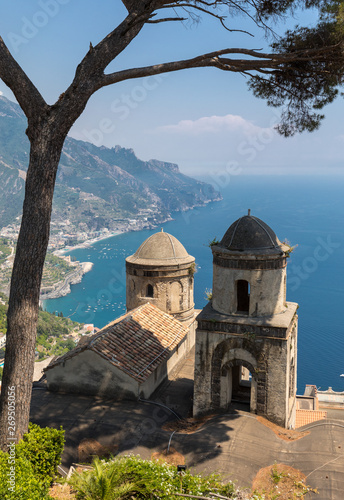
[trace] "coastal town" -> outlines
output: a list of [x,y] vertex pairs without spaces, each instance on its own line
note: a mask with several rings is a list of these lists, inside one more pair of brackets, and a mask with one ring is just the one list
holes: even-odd
[[[48,252],[41,290],[41,300],[56,298],[64,296],[70,293],[70,285],[80,282],[83,275],[91,270],[93,265],[90,261],[81,263],[64,254],[76,248],[84,248],[104,239],[131,231],[156,228],[157,224],[173,219],[169,216],[162,218],[157,214],[152,217],[151,210],[147,209],[139,212],[136,218],[130,219],[116,219],[115,230],[110,230],[105,227],[95,231],[82,231],[77,229],[68,219],[64,221],[51,221],[51,231],[48,248]],[[14,259],[15,248],[20,228],[20,217],[15,222],[0,229],[0,291],[8,295],[11,275]],[[49,255],[55,256],[54,265],[54,273],[49,267]],[[61,272],[56,273],[56,268],[63,268]]]
[[[113,229],[108,229],[107,227],[103,227],[98,230],[88,230],[87,225],[80,222],[78,227],[73,224],[70,220],[52,220],[48,251],[55,252],[57,256],[78,246],[86,247],[96,242],[125,232],[156,228],[158,224],[173,219],[170,215],[163,215],[149,208],[146,209],[141,209],[137,214],[135,218],[120,218],[112,220]],[[21,217],[17,217],[16,222],[8,225],[0,229],[0,237],[6,238],[15,244],[19,234]]]

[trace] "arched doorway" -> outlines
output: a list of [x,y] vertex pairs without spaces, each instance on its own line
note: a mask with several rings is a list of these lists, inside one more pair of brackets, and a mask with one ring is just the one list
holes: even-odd
[[256,388],[257,386],[255,372],[253,366],[249,363],[243,360],[235,359],[226,363],[221,370],[220,392],[221,408],[227,408],[232,403],[237,403],[247,406],[247,410],[254,412],[256,411]]
[[256,412],[257,406],[257,374],[256,370],[257,364],[255,359],[250,352],[240,348],[229,350],[224,349],[225,346],[220,344],[217,348],[217,355],[213,356],[212,373],[212,407],[215,409],[227,409],[231,403],[235,401],[246,406],[248,411]]

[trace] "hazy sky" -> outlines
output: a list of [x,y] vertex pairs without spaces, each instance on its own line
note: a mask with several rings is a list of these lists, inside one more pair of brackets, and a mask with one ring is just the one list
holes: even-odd
[[[344,148],[343,99],[339,99],[325,110],[326,118],[320,130],[312,134],[306,133],[291,139],[280,138],[272,128],[278,120],[278,112],[250,94],[243,76],[208,68],[188,70],[158,77],[124,82],[100,91],[92,97],[85,111],[70,132],[73,137],[109,147],[117,145],[133,148],[138,156],[145,160],[152,158],[178,163],[184,173],[192,175],[236,175],[240,173],[293,173],[328,174],[343,173]],[[103,0],[99,2],[87,0],[2,0],[0,32],[11,51],[49,103],[53,103],[71,82],[77,65],[88,50],[90,41],[94,45],[123,19],[126,12],[120,0]],[[183,25],[179,23],[148,25],[109,69],[120,69],[192,57],[213,50],[230,47],[264,48],[266,44],[261,32],[249,21],[239,17],[232,20],[232,27],[250,29],[256,37],[227,32],[213,19],[204,18],[200,24]],[[280,32],[295,22],[311,23],[314,17],[311,12],[276,28]],[[0,92],[13,99],[5,85],[0,80]]]

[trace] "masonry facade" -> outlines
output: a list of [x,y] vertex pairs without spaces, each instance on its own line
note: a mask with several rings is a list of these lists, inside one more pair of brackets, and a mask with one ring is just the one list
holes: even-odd
[[213,260],[213,290],[212,301],[203,310],[197,318],[194,390],[194,416],[215,411],[226,410],[232,401],[247,402],[251,411],[285,427],[293,428],[295,424],[297,351],[297,304],[286,301],[286,264],[290,248],[279,241],[273,230],[258,218],[249,215],[236,220],[226,232],[220,243],[212,246]]
[[162,231],[152,235],[146,240],[142,244],[134,254],[126,258],[126,302],[128,310],[149,302],[181,321],[189,321],[194,315],[194,281],[195,259],[189,255],[182,244],[172,235]]

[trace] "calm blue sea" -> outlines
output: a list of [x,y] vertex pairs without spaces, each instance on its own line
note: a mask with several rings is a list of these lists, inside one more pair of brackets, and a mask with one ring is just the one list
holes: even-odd
[[[299,302],[298,379],[298,393],[302,393],[306,383],[326,389],[330,386],[335,390],[344,391],[344,357],[344,200],[344,177],[333,177],[239,176],[230,177],[228,185],[221,187],[223,201],[182,213],[173,214],[174,220],[163,225],[164,230],[176,236],[196,259],[198,270],[195,276],[195,301],[197,309],[206,305],[205,290],[212,288],[212,255],[208,244],[214,237],[221,238],[231,223],[251,209],[251,213],[268,223],[282,241],[286,239],[293,245],[298,245],[288,262],[288,285],[287,300]],[[77,321],[101,327],[125,312],[125,257],[135,252],[141,243],[157,230],[127,233],[104,240],[86,249],[74,250],[71,254],[81,261],[90,261],[94,263],[93,270],[84,276],[82,283],[72,286],[72,293],[60,299],[46,301],[44,307],[50,312],[59,311]]]

